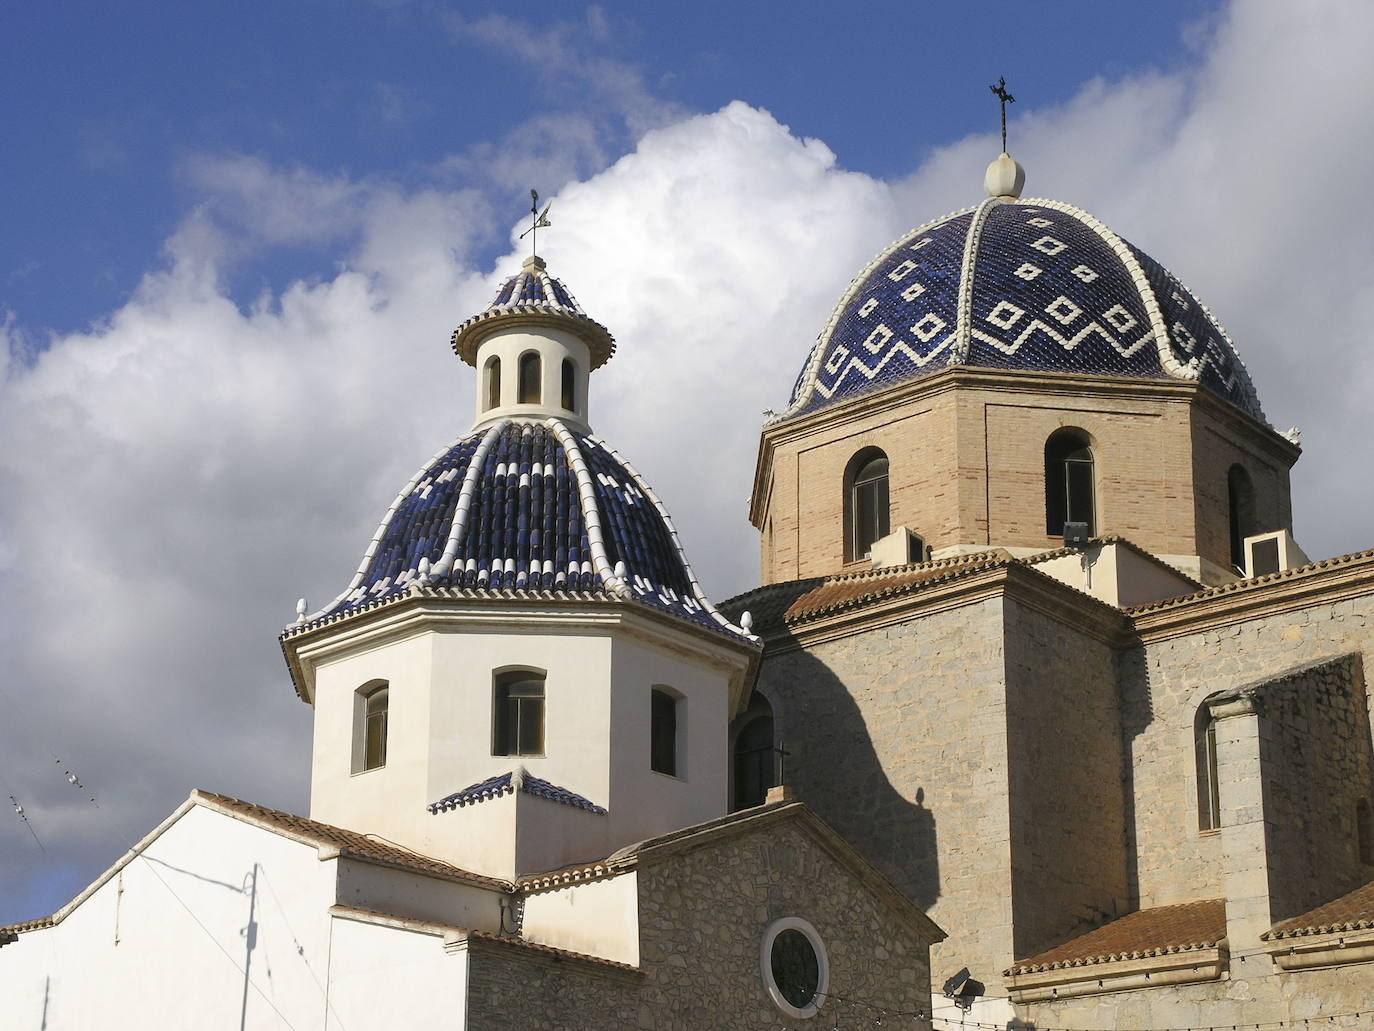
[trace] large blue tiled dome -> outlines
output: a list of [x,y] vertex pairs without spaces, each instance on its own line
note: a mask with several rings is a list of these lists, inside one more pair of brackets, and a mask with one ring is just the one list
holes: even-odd
[[599,596],[642,604],[716,631],[739,637],[749,636],[716,611],[695,581],[668,514],[638,473],[607,442],[551,419],[543,422],[509,419],[463,437],[436,454],[401,491],[384,518],[352,581],[341,595],[307,621],[312,625],[347,615],[414,591],[511,598],[523,595]]
[[819,337],[794,387],[786,418],[957,365],[1001,369],[1195,381],[1262,422],[1264,417],[1248,374],[1225,331],[1203,304],[1162,266],[1077,207],[1049,200],[1012,201],[998,196],[920,227],[888,247],[851,283]]

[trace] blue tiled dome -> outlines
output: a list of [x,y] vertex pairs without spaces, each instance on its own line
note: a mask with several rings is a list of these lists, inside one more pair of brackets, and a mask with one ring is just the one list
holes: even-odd
[[483,338],[498,328],[514,324],[556,326],[570,331],[588,344],[592,369],[598,368],[611,358],[615,349],[614,339],[605,326],[587,316],[563,282],[548,273],[545,260],[534,255],[523,263],[521,271],[503,281],[490,305],[481,312],[464,321],[452,334],[451,344],[456,354],[470,365],[475,365],[477,349]]
[[507,597],[524,595],[599,596],[645,605],[712,630],[746,639],[749,635],[715,611],[696,583],[667,512],[637,473],[605,442],[552,419],[544,422],[507,420],[461,438],[434,456],[401,491],[381,524],[348,589],[307,621],[311,625],[341,617],[416,590]]
[[783,419],[955,365],[1002,369],[1195,381],[1262,422],[1264,417],[1248,374],[1224,329],[1200,301],[1162,266],[1080,209],[1051,200],[1012,201],[999,197],[919,227],[886,249],[853,281],[821,333],[795,386]]

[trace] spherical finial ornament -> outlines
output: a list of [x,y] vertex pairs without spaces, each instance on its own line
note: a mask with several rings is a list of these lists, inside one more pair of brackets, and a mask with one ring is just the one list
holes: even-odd
[[1025,173],[1021,165],[1004,152],[987,167],[984,183],[986,193],[990,197],[1019,198],[1024,185]]

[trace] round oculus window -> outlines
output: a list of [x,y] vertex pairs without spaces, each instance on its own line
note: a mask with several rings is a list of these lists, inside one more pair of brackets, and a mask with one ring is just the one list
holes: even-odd
[[761,963],[764,982],[775,1004],[790,1016],[804,1018],[813,1016],[818,1012],[827,987],[828,965],[825,948],[813,926],[802,918],[788,917],[773,922],[765,932],[762,944]]

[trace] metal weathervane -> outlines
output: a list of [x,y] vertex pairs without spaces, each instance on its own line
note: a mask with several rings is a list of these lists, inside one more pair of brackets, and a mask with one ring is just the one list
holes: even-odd
[[539,196],[536,190],[531,189],[530,193],[532,200],[531,210],[532,220],[532,225],[517,238],[522,240],[527,236],[531,236],[532,255],[537,257],[537,229],[551,227],[551,222],[548,218],[548,214],[551,207],[551,201],[545,206],[542,212],[538,209]]
[[1005,77],[999,76],[998,83],[989,87],[992,93],[999,98],[1001,109],[1001,128],[1002,152],[1007,153],[1006,105],[1015,101],[1015,97],[1007,91]]

